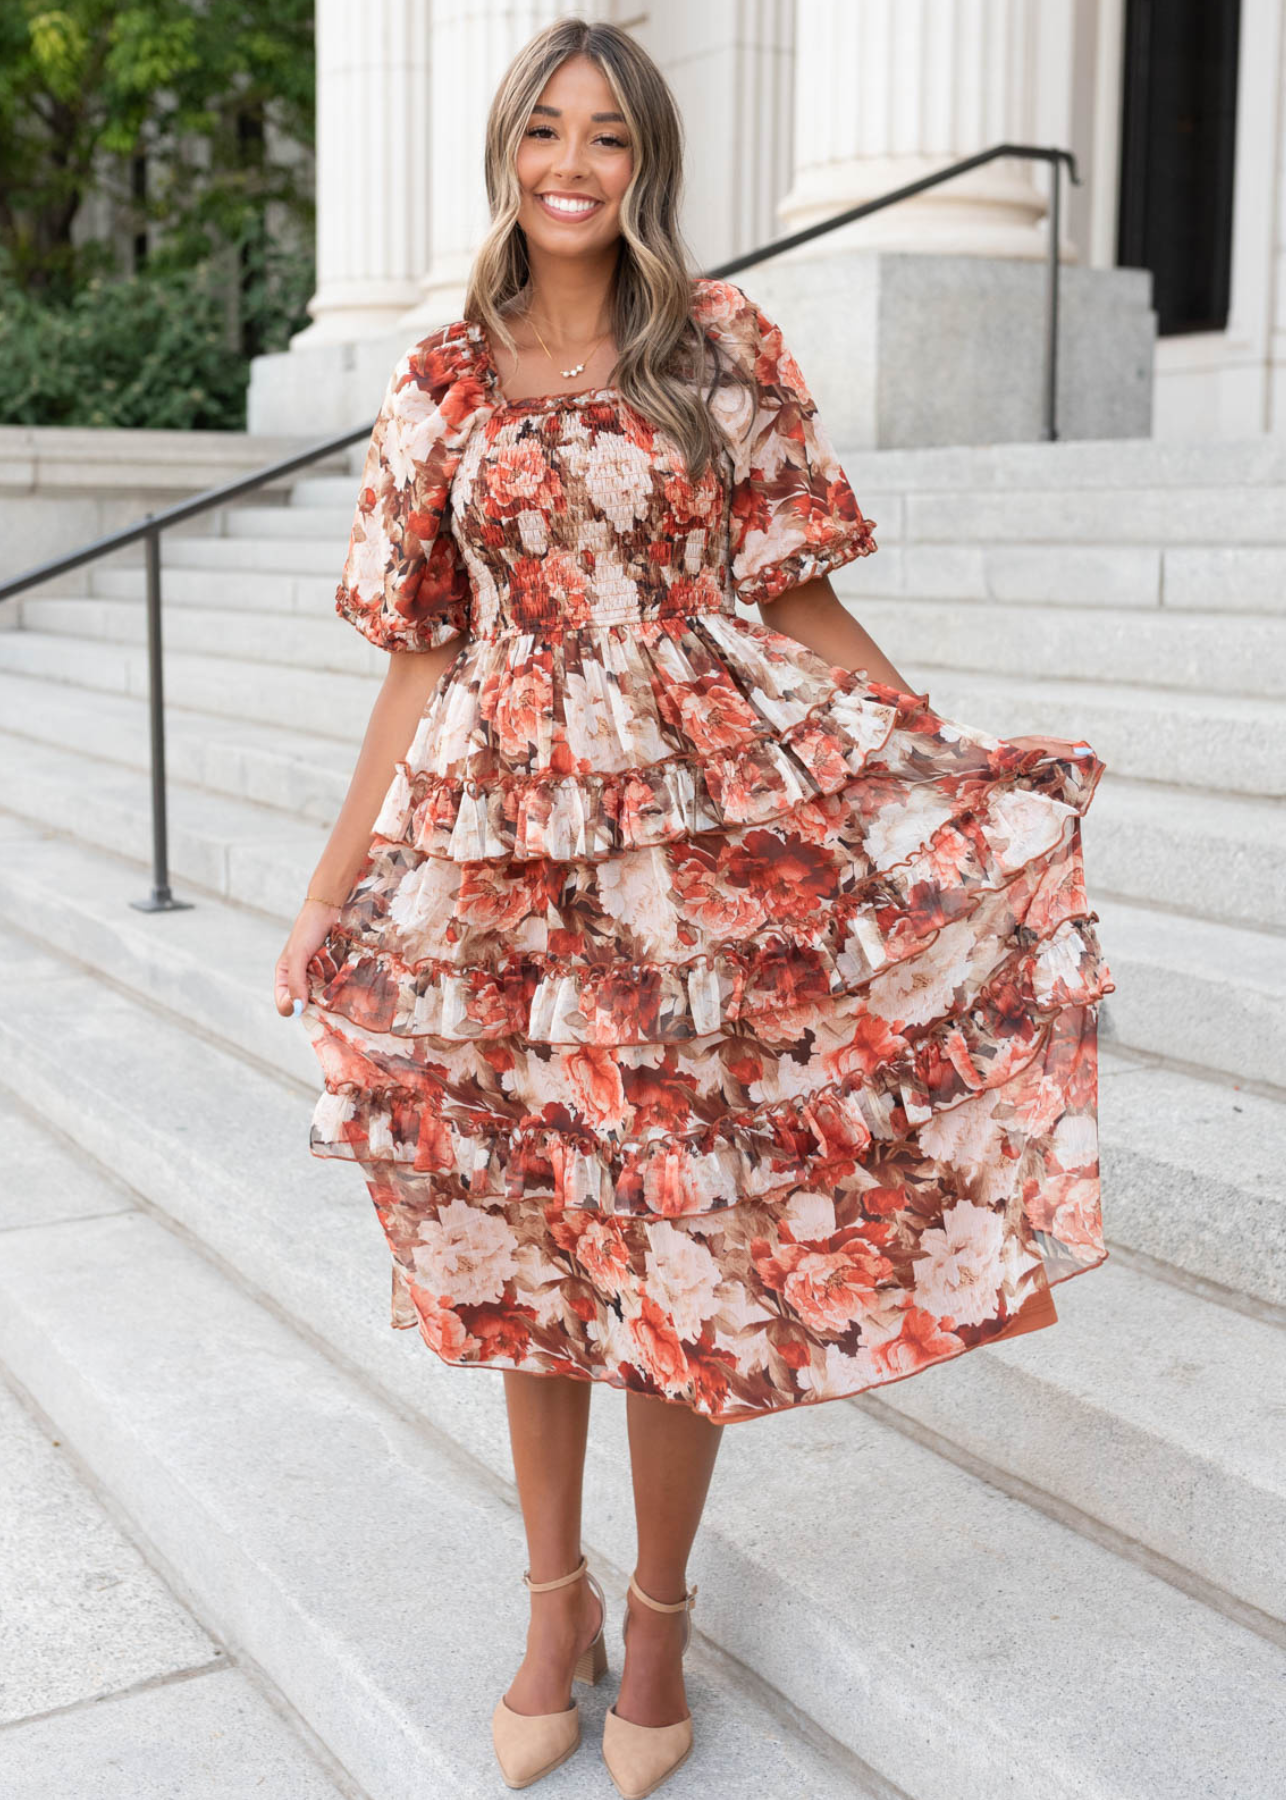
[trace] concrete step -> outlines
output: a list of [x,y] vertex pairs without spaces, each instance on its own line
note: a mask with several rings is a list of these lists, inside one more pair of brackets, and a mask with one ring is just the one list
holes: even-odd
[[311,538],[337,542],[342,556],[353,521],[359,496],[360,480],[337,482],[334,502],[317,505],[305,504],[295,497],[289,506],[276,508],[248,504],[228,510],[223,521],[224,534],[230,537],[273,538]]
[[[319,825],[289,818],[275,809],[172,782],[167,795],[167,840],[170,883],[181,900],[186,883],[282,918],[293,918],[329,833]],[[131,898],[143,898],[150,890],[151,843],[150,784],[143,772],[107,763],[95,768],[93,782],[86,782],[84,760],[72,752],[44,748],[36,759],[23,741],[0,732],[0,786],[10,817],[22,817],[34,829],[56,832],[94,848],[134,858]]]
[[[0,1525],[5,1547],[0,1583],[6,1629],[6,1674],[0,1696],[0,1726],[7,1730],[23,1720],[125,1692],[143,1681],[165,1682],[184,1672],[196,1678],[226,1673],[224,1649],[193,1616],[107,1512],[58,1439],[4,1380],[0,1380]],[[41,1142],[64,1178],[87,1174],[83,1200],[95,1197],[106,1213],[118,1213],[128,1204],[80,1160],[72,1157],[0,1092],[0,1122],[6,1134],[6,1152],[27,1181],[36,1178],[38,1208],[41,1171],[29,1152]],[[5,1229],[26,1230],[31,1211]],[[0,1767],[5,1767],[4,1737],[0,1735]]]
[[1232,1084],[1186,1074],[1157,1061],[1143,1062],[1100,1047],[1100,1156],[1106,1229],[1110,1244],[1148,1260],[1255,1314],[1286,1319],[1286,1190],[1281,1173],[1286,1164],[1286,1103]]
[[1211,792],[1280,798],[1286,795],[1286,708],[1276,701],[1153,689],[1146,686],[971,673],[922,667],[912,658],[896,665],[919,692],[928,690],[933,707],[947,717],[1006,738],[1032,734],[1088,740],[1113,773],[1130,778]]
[[78,962],[234,1052],[309,1089],[319,1087],[318,1063],[310,1044],[293,1020],[277,1014],[273,998],[273,971],[287,933],[287,922],[221,899],[211,892],[191,891],[192,908],[160,913],[143,912],[130,904],[147,887],[146,871],[128,858],[45,832],[0,812],[0,917],[61,955]]
[[[1111,621],[1114,655],[1099,655],[1090,678],[1128,679],[1123,667],[1137,668],[1145,683],[1152,672],[1138,645],[1155,643],[1173,661],[1170,644],[1201,645],[1222,627],[1215,621],[1241,620],[1216,641],[1206,681],[1221,691],[1228,685],[1223,663],[1244,657],[1242,634],[1256,635],[1274,652],[1286,601],[1286,548],[1249,546],[1181,547],[902,544],[880,524],[881,554],[837,571],[832,580],[860,619],[870,625],[880,604],[881,631],[887,632],[890,604],[926,606],[917,628],[928,629],[938,600],[952,638],[1002,651],[1006,640],[983,636],[983,602],[997,607],[1001,624],[1034,633],[1075,633],[1075,621],[1048,617],[1064,609],[1081,616],[1087,608]],[[190,606],[330,619],[346,541],[340,534],[326,569],[311,573],[286,568],[238,570],[232,580],[222,568],[168,565],[162,590],[167,608]],[[142,566],[102,564],[85,572],[86,593],[94,597],[143,600],[146,585]],[[42,596],[33,592],[18,603],[33,628],[40,622]],[[1074,656],[1097,637],[1082,622]],[[883,504],[884,514],[896,516],[897,504]]]
[[[211,654],[192,654],[168,648],[164,654],[165,704],[357,742],[363,737],[376,693],[375,680],[387,665],[388,653],[365,641],[349,626],[348,633],[365,656],[369,674],[339,672]],[[142,696],[147,694],[146,654],[143,646],[92,643],[55,633],[19,630],[0,633],[0,671],[102,692]]]
[[[345,548],[348,525],[338,537],[332,529],[322,538],[306,535],[207,536],[178,539],[165,544],[164,565],[168,568],[198,568],[222,573],[227,580],[235,580],[242,571],[327,574],[337,579]],[[355,503],[358,493],[354,485],[351,498]]]
[[[334,616],[312,616],[302,612],[262,611],[244,606],[203,606],[184,604],[164,613],[162,631],[166,653],[218,658],[236,657],[249,662],[360,675],[370,669],[369,645],[360,634]],[[82,647],[97,641],[112,646],[146,644],[146,612],[142,598],[70,597],[30,599],[24,602],[24,626],[32,632],[73,639]]]
[[[326,1755],[320,1759],[281,1698],[196,1619],[105,1506],[51,1423],[0,1379],[0,1535],[7,1553],[0,1566],[0,1609],[6,1622],[4,1682],[0,1695],[0,1775],[6,1800],[47,1800],[51,1793],[94,1796],[94,1800],[137,1800],[143,1793],[239,1800],[252,1791],[268,1800],[360,1800],[359,1792]],[[133,1211],[128,1199],[0,1096],[7,1168],[22,1182],[22,1208],[4,1206],[6,1227],[30,1229],[33,1209],[48,1199],[47,1229],[67,1229],[69,1221]]]
[[[370,1796],[494,1794],[499,1784],[490,1746],[489,1711],[512,1674],[520,1648],[519,1576],[525,1559],[520,1517],[501,1487],[420,1421],[409,1421],[154,1218],[136,1210],[53,1225],[41,1220],[41,1185],[36,1182],[28,1223],[7,1233],[0,1353],[224,1634],[264,1669],[352,1777]],[[706,1727],[692,1759],[693,1776],[708,1794],[751,1797],[770,1792],[842,1796],[887,1794],[886,1787],[863,1784],[851,1756],[819,1752],[775,1709],[740,1693],[734,1677],[698,1641],[687,1659],[691,1701]],[[606,1778],[594,1746],[613,1684],[607,1681],[585,1703],[585,1744],[559,1776],[560,1794],[599,1794]],[[433,1521],[402,1551],[380,1521]],[[616,1616],[624,1583],[619,1570],[604,1569]],[[326,1791],[300,1782],[291,1799]],[[262,1792],[267,1769],[240,1791]]]
[[1221,793],[1207,793],[1120,777],[1109,771],[1104,775],[1084,825],[1085,862],[1090,887],[1141,903],[1155,902],[1204,918],[1236,925],[1281,929],[1286,927],[1286,810],[1279,801]]
[[[282,727],[166,706],[166,764],[169,781],[281,809],[293,823],[305,820],[330,827],[343,801],[360,746]],[[8,799],[17,811],[16,795],[23,780],[71,769],[59,759],[67,754],[140,772],[151,768],[147,705],[143,699],[121,694],[85,692],[66,684],[0,673],[0,717],[5,735],[16,741],[2,751],[11,782]]]
[[[884,598],[948,601],[953,608],[966,601],[1137,612],[1244,614],[1248,630],[1257,616],[1277,620],[1286,609],[1286,547],[1274,544],[1182,544],[1165,537],[1154,544],[1007,541],[1003,532],[993,542],[921,541],[906,536],[904,493],[864,492],[863,510],[876,521],[880,553],[834,575],[836,586],[856,603]],[[239,550],[202,558],[201,545],[227,541],[217,533],[187,535],[180,555],[165,557],[165,600],[271,610],[302,610],[324,614],[331,606],[352,520],[356,488],[348,483],[342,503],[247,509],[230,515],[233,536],[278,544],[261,570],[247,565]],[[107,596],[141,597],[144,591],[143,567],[115,563],[86,570],[87,591]],[[309,545],[307,557],[283,561],[280,539]],[[972,609],[958,623],[961,629],[976,629]],[[236,555],[236,575],[230,580],[226,557]],[[1236,645],[1218,644],[1220,662]]]
[[[1205,487],[1128,485],[1099,490],[1007,487],[1004,491],[907,490],[900,530],[905,541],[951,543],[1178,544],[1208,546],[1219,544],[1286,545],[1286,515],[1281,484],[1223,486],[1215,499]],[[887,470],[878,485],[888,489]],[[864,513],[868,510],[858,489],[858,499]]]
[[1105,898],[1097,904],[1099,938],[1117,986],[1109,1000],[1112,1042],[1248,1081],[1286,1090],[1286,936],[1205,921]]
[[[1286,485],[1286,448],[1280,438],[1257,434],[1242,439],[1176,440],[1149,438],[853,450],[840,452],[847,475],[863,487],[897,486],[904,489],[1001,491],[1051,490],[1060,495],[1075,488],[1114,493],[1126,488],[1219,489],[1235,488],[1280,487]],[[310,474],[308,484],[342,484],[343,476]],[[305,483],[299,482],[292,491],[294,496]]]
[[1189,611],[1279,618],[1286,609],[1286,547],[1250,545],[1108,545],[1093,543],[924,543],[901,540],[902,496],[876,495],[864,501],[863,510],[877,521],[878,554],[838,570],[833,579],[838,590],[859,602],[872,598],[906,596],[950,602],[952,606],[977,601],[1113,610],[1158,611],[1162,617]]
[[[152,1014],[144,1032],[123,997],[38,964],[11,982],[3,1032],[27,1047],[8,1062],[93,1155],[108,1154],[145,1197],[208,1247],[227,1281],[153,1219],[104,1218],[69,1236],[24,1231],[0,1276],[7,1293],[0,1351],[44,1387],[41,1402],[78,1442],[94,1444],[101,1478],[135,1495],[166,1555],[198,1565],[235,1641],[244,1642],[349,1769],[375,1792],[405,1792],[412,1752],[448,1759],[453,1746],[425,1745],[426,1726],[449,1717],[465,1726],[451,1792],[470,1793],[487,1696],[503,1682],[520,1616],[505,1571],[523,1560],[516,1521],[493,1497],[506,1472],[502,1383],[471,1383],[386,1325],[387,1288],[374,1219],[353,1205],[353,1170],[297,1158],[307,1107],[193,1038],[182,1049]],[[766,1679],[904,1794],[1172,1800],[1261,1792],[1286,1652],[1130,1561],[939,1457],[860,1407],[840,1402],[726,1435],[697,1559],[702,1633]],[[633,1551],[620,1393],[597,1393],[585,1530],[591,1555],[623,1571]],[[897,1582],[880,1584],[841,1541],[783,1528],[805,1493],[813,1519],[898,1519]],[[710,1794],[846,1791],[776,1784],[760,1737],[744,1775],[716,1773],[723,1744],[706,1698],[699,1644],[693,1666],[694,1712],[707,1719]],[[434,1531],[417,1544],[414,1594],[370,1517],[433,1517]],[[459,1642],[464,1618],[514,1618],[485,1680],[476,1654],[443,1660],[440,1645]],[[265,1295],[363,1380],[360,1388],[246,1299],[241,1284]],[[290,1505],[264,1506],[264,1477],[291,1469]],[[490,1476],[475,1496],[449,1436]],[[172,1105],[172,1091],[203,1094],[203,1113]],[[253,1156],[227,1154],[230,1119]],[[109,1080],[94,1045],[109,1042],[118,1063]],[[427,1714],[422,1668],[442,1670]],[[78,1057],[68,1058],[66,1020],[75,1014]],[[370,1768],[373,1740],[397,1767]],[[410,1428],[368,1391],[382,1386]],[[1075,1332],[1074,1294],[1057,1329]],[[940,1645],[964,1639],[968,1651],[943,1658]],[[343,1651],[344,1683],[326,1678]],[[140,1057],[159,1066],[140,1086]],[[1022,1672],[1043,1669],[1037,1694]]]
[[1286,1525],[1286,1450],[1281,1429],[1286,1403],[1286,1314],[1271,1322],[1245,1315],[1110,1259],[1096,1276],[1055,1288],[1061,1320],[1055,1328],[944,1365],[941,1381],[906,1380],[876,1391],[879,1403],[943,1441],[1095,1520],[1105,1521],[1184,1571],[1192,1571],[1278,1622],[1286,1619],[1286,1573],[1276,1552]]
[[290,505],[298,509],[348,510],[350,522],[356,502],[360,484],[360,468],[351,473],[330,475],[305,474],[292,485]]
[[178,1800],[309,1800],[366,1800],[364,1793],[340,1770],[331,1775],[319,1764],[333,1760],[323,1752],[306,1762],[306,1752],[292,1742],[275,1709],[240,1672],[230,1667],[211,1677],[182,1677],[158,1686],[144,1685],[110,1700],[18,1723],[5,1731],[0,1752],[6,1800],[49,1800],[50,1795],[92,1796],[92,1800],[136,1800],[152,1795]]
[[[6,875],[0,888],[0,904],[6,917],[18,921],[30,916],[27,891],[56,895],[41,918],[39,929],[44,941],[110,973],[117,984],[136,992],[152,1003],[179,1011],[190,1024],[272,1068],[301,1076],[305,1088],[318,1086],[315,1069],[310,1084],[304,1052],[311,1054],[291,1020],[281,1019],[271,1005],[269,970],[278,948],[255,922],[245,931],[231,909],[212,907],[163,919],[163,926],[176,925],[176,932],[156,932],[154,917],[136,914],[122,903],[119,874],[104,866],[90,898],[78,903],[64,899],[68,875],[74,875],[73,858],[61,847],[38,846],[30,855],[11,844],[7,864],[28,864],[22,879]],[[1247,1227],[1271,1224],[1260,1194],[1246,1193],[1238,1210],[1222,1215],[1203,1205],[1195,1181],[1189,1180],[1189,1208],[1150,1225],[1146,1207],[1140,1207],[1143,1228],[1135,1234],[1143,1247],[1164,1258],[1173,1239],[1182,1237],[1186,1246],[1215,1234],[1224,1238],[1223,1265],[1231,1273],[1238,1258],[1256,1276],[1265,1238],[1249,1236]],[[1187,1527],[1182,1512],[1162,1530],[1148,1481],[1143,1478],[1151,1452],[1139,1446],[1129,1462],[1141,1479],[1133,1492],[1133,1512],[1121,1505],[1099,1516],[1173,1557]],[[260,1116],[270,1099],[252,1100],[252,1090],[264,1084],[226,1052],[190,1073],[206,1096],[220,1095],[218,1113],[249,1120]],[[16,1068],[29,1067],[35,1070],[31,1104],[44,1104],[45,1089],[39,1070],[41,1029],[37,1020],[22,1018],[20,1005],[10,1027],[9,1063]],[[1146,1401],[1139,1399],[1140,1418],[1134,1424],[1115,1416],[1112,1425],[1117,1434],[1131,1430],[1144,1441],[1151,1427],[1146,1420],[1164,1416],[1181,1401],[1159,1364]],[[90,1082],[89,1090],[79,1092],[86,1113],[116,1112],[113,1143],[137,1127],[144,1140],[156,1138],[154,1128],[125,1125],[120,1112],[133,1113],[141,1102],[111,1102],[94,1074],[74,1077],[65,1070],[67,1083]],[[1127,1291],[1113,1302],[1115,1322],[1101,1319],[1100,1324],[1116,1354],[1125,1355],[1118,1337],[1132,1330],[1131,1319],[1141,1302],[1132,1295],[1141,1277],[1128,1270],[1113,1271],[1113,1282],[1123,1281]],[[1256,1320],[1237,1320],[1230,1328],[1234,1337],[1244,1324],[1266,1333],[1256,1366],[1266,1371],[1279,1351],[1286,1355],[1286,1334]],[[132,1093],[154,1097],[156,1076],[144,1073],[142,1062],[152,1063],[153,1047],[141,1048],[139,1067],[124,1085]],[[1200,1318],[1189,1316],[1188,1329],[1211,1333],[1224,1343],[1222,1313],[1211,1310]],[[309,1179],[303,1170],[292,1178],[289,1163],[274,1174],[274,1194],[285,1192],[281,1184],[306,1194]],[[1212,1454],[1226,1434],[1226,1421],[1212,1434],[1197,1416],[1191,1430],[1200,1440],[1209,1437]],[[1188,1544],[1184,1564],[1208,1575],[1211,1566],[1199,1560],[1207,1553],[1195,1542]],[[1245,1553],[1232,1538],[1224,1554],[1225,1571],[1235,1571]],[[1177,1314],[1165,1332],[1151,1342],[1177,1344],[1184,1318]],[[172,1029],[166,1055],[183,1060],[181,1032]],[[1040,1389],[1033,1403],[1038,1417],[1051,1404],[1048,1389]],[[1083,1418],[1089,1401],[1078,1387],[1073,1408]],[[1148,1159],[1127,1143],[1125,1150],[1135,1166]],[[1269,1250],[1268,1261],[1280,1283],[1283,1271]],[[1159,1317],[1165,1312],[1163,1302],[1147,1302],[1150,1312]],[[262,1144],[270,1131],[255,1127],[256,1142]],[[1253,1574],[1253,1594],[1262,1592],[1261,1576]],[[1244,1581],[1231,1590],[1250,1599]],[[1038,1375],[1046,1365],[1038,1355],[1032,1366]],[[1279,1109],[1276,1130],[1281,1139],[1283,1109]],[[183,1124],[184,1140],[191,1142],[191,1126]],[[185,1224],[198,1231],[194,1217],[185,1215]],[[1235,1582],[1235,1575],[1226,1572],[1222,1586]],[[155,1023],[150,1028],[154,1038],[164,1035]],[[1103,1394],[1114,1393],[1110,1380],[1103,1385]],[[245,1026],[238,1028],[238,1000]],[[1166,1478],[1165,1492],[1179,1492]],[[1138,1354],[1130,1354],[1131,1367],[1138,1365]],[[204,971],[216,971],[203,985]],[[1104,1207],[1111,1226],[1111,1203]],[[1116,1396],[1102,1403],[1112,1409]],[[1015,1425],[1015,1443],[1023,1440]],[[283,1146],[290,1134],[283,1129]],[[1129,1110],[1121,1109],[1128,1123]]]
[[[334,617],[334,603],[343,557],[343,545],[330,573],[292,576],[279,572],[257,573],[245,570],[230,582],[222,573],[198,568],[169,568],[164,571],[163,598],[166,608],[192,606],[248,611],[258,615],[280,613],[322,619]],[[143,568],[97,566],[85,570],[85,591],[89,596],[107,599],[144,600],[145,578]]]
[[987,675],[1094,682],[1110,689],[1122,684],[1281,700],[1286,694],[1286,617],[1230,619],[1220,614],[1169,616],[1160,609],[1098,608],[1089,613],[1077,606],[977,603],[967,606],[904,595],[886,600],[860,598],[855,609],[880,647],[899,668],[903,657],[929,669],[970,670]]
[[[74,957],[146,1000],[181,1016],[199,1031],[312,1089],[319,1081],[315,1056],[308,1041],[274,1011],[270,973],[284,941],[286,924],[198,892],[192,911],[144,915],[128,903],[147,886],[143,871],[117,854],[97,852],[0,814],[0,915],[40,936],[52,950]],[[1267,1304],[1286,1305],[1286,1235],[1278,1229],[1282,1198],[1278,1171],[1286,1155],[1286,1106],[1228,1085],[1196,1079],[1114,1049],[1101,1045],[1103,1154],[1119,1173],[1117,1200],[1106,1209],[1113,1242]]]

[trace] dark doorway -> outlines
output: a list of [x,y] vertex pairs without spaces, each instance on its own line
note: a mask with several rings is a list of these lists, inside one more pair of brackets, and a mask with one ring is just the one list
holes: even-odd
[[1120,264],[1150,268],[1154,278],[1154,298],[1160,335],[1224,329],[1229,311],[1240,0],[1127,0],[1118,251]]

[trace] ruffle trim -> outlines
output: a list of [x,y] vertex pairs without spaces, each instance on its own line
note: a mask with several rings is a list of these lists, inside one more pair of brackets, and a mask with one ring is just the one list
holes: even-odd
[[512,952],[492,966],[461,966],[440,958],[413,965],[337,923],[310,963],[314,1004],[376,1033],[453,1040],[505,1037],[536,1043],[597,1045],[680,1042],[735,1029],[765,1030],[779,1014],[854,993],[894,965],[925,950],[944,928],[972,914],[982,902],[1030,877],[1033,893],[1084,800],[1080,768],[1050,757],[1040,770],[1046,795],[1066,811],[1051,810],[1049,840],[1025,845],[1020,863],[1006,862],[1001,851],[1009,836],[1004,808],[1017,783],[994,784],[982,806],[966,801],[911,858],[863,878],[852,891],[829,902],[815,937],[806,942],[776,926],[750,940],[727,940],[678,962],[614,960],[591,965],[548,952]]
[[551,1106],[546,1117],[444,1116],[443,1092],[395,1084],[378,1089],[347,1082],[328,1086],[315,1105],[308,1146],[315,1156],[401,1165],[421,1174],[453,1174],[472,1195],[613,1213],[671,1216],[714,1211],[816,1176],[827,1164],[859,1162],[981,1091],[1005,1083],[1040,1052],[1046,1036],[1063,1010],[1094,1004],[1114,988],[1089,915],[1063,921],[1049,937],[1021,948],[996,971],[968,1008],[934,1021],[917,1039],[850,1079],[815,1089],[810,1094],[725,1116],[696,1133],[620,1142],[572,1123],[563,1108]]
[[[567,629],[545,645],[519,631],[470,641],[431,699],[405,757],[398,762],[373,827],[376,837],[452,863],[592,862],[713,832],[766,824],[819,797],[838,792],[864,772],[898,774],[917,787],[931,780],[943,791],[1016,778],[1050,781],[1084,811],[1102,766],[1088,745],[1043,738],[1005,740],[963,730],[933,711],[928,693],[907,693],[857,670],[836,667],[770,627],[717,612]],[[502,697],[525,686],[528,714],[508,717]]]
[[841,529],[832,526],[832,534],[825,540],[799,549],[778,561],[759,568],[734,582],[737,600],[746,606],[769,604],[785,592],[826,575],[854,560],[875,553],[879,547],[873,536],[877,520],[860,517]]
[[863,705],[844,718],[840,706],[822,701],[809,719],[778,738],[758,739],[729,756],[677,756],[649,766],[600,775],[499,774],[474,780],[409,773],[403,763],[374,826],[377,833],[426,853],[457,861],[520,860],[591,860],[666,843],[701,832],[767,823],[819,794],[838,791],[888,739],[901,716],[897,707]]
[[[781,702],[758,685],[749,657],[764,654],[744,622],[734,621],[735,635],[712,652],[704,638],[697,638],[723,693],[733,692],[754,726],[739,743],[708,749],[691,742],[670,756],[603,772],[571,773],[551,766],[532,770],[495,768],[473,776],[416,768],[411,758],[400,760],[373,827],[376,834],[425,854],[453,861],[591,861],[672,842],[697,833],[767,823],[817,796],[841,790],[887,743],[895,730],[906,727],[929,707],[929,694],[906,694],[857,670],[815,672],[808,685],[825,690],[790,724],[768,714]],[[433,742],[460,729],[447,715],[454,694],[488,691],[495,674],[486,662],[474,671],[454,669],[449,689],[430,707],[416,741]],[[664,623],[681,634],[700,626],[712,634],[727,615],[697,615]],[[661,719],[670,700],[660,674],[649,670],[648,699]],[[762,665],[800,681],[798,667],[778,657]],[[641,633],[630,652],[646,659],[653,651]],[[501,640],[475,640],[492,654],[507,654]],[[742,652],[749,663],[739,671],[728,657],[730,647]],[[617,695],[627,717],[636,702],[627,690]],[[566,679],[553,679],[550,690],[566,692]],[[582,633],[591,652],[597,627]],[[615,721],[624,741],[628,727]]]
[[377,647],[393,653],[400,651],[428,651],[459,638],[463,641],[469,633],[469,595],[458,588],[432,613],[408,617],[390,610],[387,606],[370,604],[363,599],[342,580],[336,590],[333,610]]

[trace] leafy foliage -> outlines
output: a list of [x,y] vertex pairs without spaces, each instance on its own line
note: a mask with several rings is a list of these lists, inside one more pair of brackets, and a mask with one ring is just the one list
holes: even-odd
[[21,423],[239,427],[250,356],[279,346],[309,321],[303,307],[312,288],[314,83],[313,0],[62,0],[2,0],[0,21],[0,420]]
[[[229,339],[226,283],[208,265],[117,279],[91,276],[68,303],[51,304],[24,291],[15,281],[0,278],[0,421],[11,424],[182,429],[244,429],[249,360]],[[312,255],[256,252],[241,308],[257,321],[258,334],[267,348],[284,348],[290,336],[309,322],[303,307],[313,288]]]
[[[68,298],[81,272],[81,247],[72,243],[71,226],[90,191],[106,189],[125,231],[163,227],[163,241],[148,257],[164,266],[190,266],[241,235],[248,220],[275,202],[311,231],[310,189],[295,159],[269,157],[264,150],[265,120],[281,140],[310,149],[314,130],[314,63],[311,0],[147,0],[147,4],[115,6],[108,0],[70,0],[58,7],[36,0],[8,0],[0,9],[0,251],[24,287]],[[147,193],[135,192],[132,159],[144,150],[149,160]],[[99,272],[100,246],[84,245],[89,274]]]

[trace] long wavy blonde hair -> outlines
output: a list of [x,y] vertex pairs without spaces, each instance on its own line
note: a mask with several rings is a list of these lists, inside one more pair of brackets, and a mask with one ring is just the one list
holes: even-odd
[[502,310],[530,278],[525,234],[516,221],[522,195],[515,160],[534,105],[554,70],[569,57],[581,53],[598,63],[626,121],[634,151],[633,173],[620,205],[621,237],[613,294],[613,332],[618,351],[614,384],[624,398],[675,440],[693,481],[729,444],[700,387],[709,375],[712,390],[739,377],[726,358],[720,357],[692,317],[693,279],[678,222],[682,175],[682,127],[673,95],[651,57],[620,27],[574,17],[561,19],[539,31],[514,58],[492,99],[486,130],[485,177],[492,222],[470,270],[463,317],[482,326],[489,340],[516,349]]

